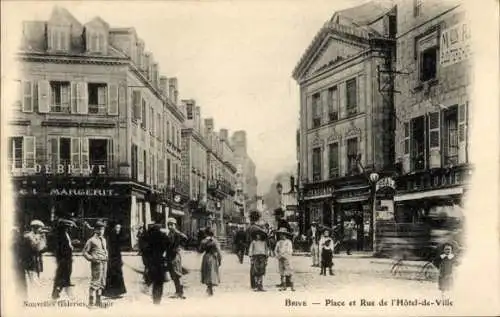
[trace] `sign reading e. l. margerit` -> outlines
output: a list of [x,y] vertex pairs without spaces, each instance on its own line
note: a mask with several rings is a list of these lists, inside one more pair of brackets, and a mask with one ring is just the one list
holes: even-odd
[[471,49],[470,40],[471,36],[469,24],[464,21],[442,31],[441,30],[440,43],[440,65],[443,67],[449,66],[462,61],[468,59],[471,53]]

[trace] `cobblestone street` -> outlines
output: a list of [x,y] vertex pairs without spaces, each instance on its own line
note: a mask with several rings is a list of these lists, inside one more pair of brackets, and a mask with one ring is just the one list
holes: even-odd
[[[186,300],[180,300],[167,298],[174,293],[173,282],[166,283],[164,299],[160,307],[175,307],[175,311],[196,314],[197,310],[212,307],[217,310],[218,305],[224,305],[228,311],[244,309],[257,314],[265,313],[263,306],[258,304],[265,302],[265,309],[286,308],[285,299],[297,302],[305,301],[308,306],[315,305],[325,307],[326,299],[336,298],[348,301],[357,299],[359,306],[363,294],[371,294],[371,300],[378,300],[382,290],[385,297],[396,298],[395,296],[404,294],[404,298],[421,297],[435,298],[439,295],[436,284],[430,282],[422,282],[403,278],[395,279],[390,274],[390,262],[377,262],[370,258],[355,256],[349,257],[342,255],[335,258],[335,276],[320,276],[318,268],[311,267],[311,258],[306,256],[297,256],[293,258],[295,287],[297,292],[280,292],[275,286],[279,281],[277,262],[274,258],[270,258],[264,283],[267,293],[257,293],[250,290],[249,283],[249,260],[246,256],[243,264],[238,263],[236,255],[228,253],[224,256],[221,271],[221,285],[215,289],[215,297],[209,298],[205,292],[205,286],[200,283],[200,271],[201,255],[194,252],[186,252],[183,257],[184,266],[191,271],[184,278]],[[143,288],[142,277],[138,271],[142,271],[142,263],[140,257],[131,255],[124,255],[124,275],[128,292],[124,298],[112,301],[106,300],[110,305],[109,309],[127,309],[128,305],[140,303],[147,309],[160,309],[152,304],[150,290],[146,293]],[[75,285],[71,302],[76,302],[82,305],[87,302],[88,276],[88,264],[82,256],[75,256],[72,281]],[[42,302],[50,299],[53,275],[55,271],[54,257],[46,256],[45,261],[45,270],[41,277],[42,284],[35,294],[30,294],[30,301]],[[86,307],[72,307],[72,309],[86,311]],[[294,304],[289,309],[302,309]]]

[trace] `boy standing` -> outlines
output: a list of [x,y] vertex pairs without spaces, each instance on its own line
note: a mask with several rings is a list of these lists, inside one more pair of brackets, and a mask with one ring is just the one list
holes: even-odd
[[83,250],[83,255],[91,264],[91,277],[89,291],[89,309],[95,306],[100,307],[102,304],[101,300],[102,292],[105,286],[107,267],[108,255],[106,241],[104,238],[104,232],[105,226],[103,222],[98,221],[94,228],[94,234],[86,243]]
[[267,235],[265,231],[261,230],[257,230],[253,233],[254,239],[250,245],[248,254],[251,260],[251,276],[254,280],[255,291],[264,292],[263,285],[263,278],[266,272],[267,263],[268,255],[268,248],[266,240]]
[[291,291],[295,291],[292,280],[292,274],[291,259],[293,252],[293,246],[290,237],[293,235],[284,228],[280,228],[277,232],[279,239],[276,245],[275,252],[277,258],[279,262],[279,268],[281,279],[283,286],[279,289],[283,291],[290,287]]

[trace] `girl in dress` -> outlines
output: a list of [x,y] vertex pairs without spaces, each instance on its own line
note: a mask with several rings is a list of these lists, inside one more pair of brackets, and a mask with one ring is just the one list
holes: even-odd
[[220,281],[219,268],[221,264],[221,254],[219,242],[215,239],[213,231],[210,227],[207,227],[205,231],[206,237],[201,241],[200,246],[200,251],[204,252],[202,260],[201,269],[201,283],[207,285],[207,294],[212,297],[213,293],[213,287],[219,285]]
[[443,247],[443,252],[438,257],[435,264],[439,269],[438,288],[443,294],[451,289],[453,285],[453,275],[454,267],[458,264],[456,255],[453,252],[453,247],[451,243],[446,243]]

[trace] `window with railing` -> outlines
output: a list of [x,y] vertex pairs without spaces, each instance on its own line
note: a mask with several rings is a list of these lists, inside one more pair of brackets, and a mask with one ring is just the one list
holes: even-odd
[[339,119],[338,113],[339,105],[338,91],[337,86],[335,86],[328,89],[328,98],[329,120],[330,122],[335,121]]
[[356,174],[359,172],[358,163],[358,139],[356,138],[351,138],[347,140],[347,171],[348,175]]
[[51,98],[50,111],[56,113],[71,113],[71,86],[70,82],[56,81],[51,81],[50,84]]
[[339,145],[337,142],[329,145],[329,178],[335,178],[339,176]]
[[312,96],[312,112],[313,118],[312,127],[315,128],[319,127],[321,124],[321,114],[322,110],[321,97],[320,93],[317,93]]
[[355,115],[357,112],[357,83],[356,78],[355,78],[348,80],[346,83],[346,110],[347,116]]
[[88,83],[88,110],[90,114],[107,114],[107,85],[100,83]]
[[445,158],[445,165],[457,165],[458,163],[459,138],[458,131],[458,107],[454,106],[446,110],[444,114],[443,131],[444,146]]
[[322,168],[321,149],[319,146],[318,148],[314,148],[312,154],[312,163],[313,181],[317,181],[321,180],[322,176]]

